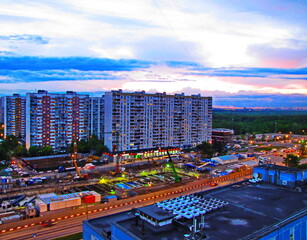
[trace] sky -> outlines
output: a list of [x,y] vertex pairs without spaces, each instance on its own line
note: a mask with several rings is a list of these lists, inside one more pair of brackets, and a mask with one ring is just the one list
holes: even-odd
[[65,92],[69,90],[100,97],[105,91],[120,89],[129,92],[144,90],[149,93],[164,92],[169,94],[182,93],[186,95],[197,94],[213,97],[213,106],[218,107],[307,107],[307,0],[301,0],[160,0],[0,0],[0,97],[17,93],[24,94],[42,89],[52,92]]

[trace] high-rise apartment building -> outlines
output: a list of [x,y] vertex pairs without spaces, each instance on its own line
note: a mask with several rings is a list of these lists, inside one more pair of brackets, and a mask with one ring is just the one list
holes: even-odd
[[4,123],[4,97],[0,97],[0,123]]
[[50,145],[56,150],[63,150],[75,140],[85,139],[94,134],[100,139],[104,138],[106,144],[111,151],[120,151],[164,147],[190,147],[211,140],[212,118],[212,98],[198,95],[186,96],[182,94],[168,95],[164,93],[148,94],[144,92],[124,93],[120,90],[108,92],[103,97],[91,97],[70,91],[65,94],[58,94],[50,93],[44,90],[40,90],[36,93],[27,93],[25,98],[17,94],[4,98],[5,126],[5,134],[20,136],[25,139],[27,148],[31,146],[43,146]]
[[24,139],[26,135],[25,123],[26,121],[25,112],[25,108],[26,102],[25,97],[23,97],[18,94],[13,94],[13,96],[8,96],[3,98],[4,120],[4,137],[8,136],[9,135],[13,135],[21,138]]
[[87,139],[89,135],[88,129],[89,125],[89,109],[90,99],[88,95],[77,94],[76,92],[68,91],[64,94],[57,94],[49,93],[44,90],[39,90],[38,93],[27,93],[26,98],[26,144],[27,148],[31,146],[44,146],[49,145],[58,150],[66,149],[69,144],[76,140]]
[[147,94],[144,92],[124,93],[120,90],[105,93],[105,135],[105,143],[110,150],[117,150],[122,151],[126,150],[150,148],[171,146],[178,147],[185,147],[194,146],[202,142],[211,140],[212,118],[212,97],[201,97],[200,95],[184,96],[184,94],[167,95],[166,93]]
[[104,96],[100,97],[90,97],[90,113],[89,120],[90,118],[89,125],[89,129],[90,135],[95,135],[99,138],[97,139],[103,139],[104,137]]

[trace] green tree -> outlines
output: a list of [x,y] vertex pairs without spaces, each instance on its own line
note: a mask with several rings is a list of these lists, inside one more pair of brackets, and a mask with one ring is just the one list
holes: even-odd
[[219,154],[219,155],[223,155],[227,154],[226,144],[224,142],[218,141],[213,141],[212,145],[213,151]]
[[17,157],[18,156],[22,157],[27,155],[28,153],[26,147],[23,145],[19,145],[14,149],[14,153]]
[[19,144],[19,140],[16,136],[12,135],[8,135],[3,142],[2,145],[6,150],[7,151],[14,150]]
[[284,160],[283,162],[286,166],[291,167],[298,167],[300,162],[300,160],[298,156],[291,154],[287,154],[285,158],[284,156]]
[[103,152],[109,152],[109,150],[106,146],[101,143],[98,143],[95,147],[95,148],[96,155],[100,156],[102,153]]
[[214,154],[215,152],[213,148],[212,144],[211,144],[208,142],[204,142],[200,144],[201,145],[196,146],[196,149],[200,150],[202,157],[207,158],[211,158]]
[[89,145],[87,140],[81,139],[77,144],[78,152],[81,153],[89,153],[90,151]]
[[31,157],[35,157],[39,156],[41,151],[41,147],[35,146],[31,146],[28,151],[29,151],[29,156]]
[[41,155],[44,156],[52,155],[53,153],[53,148],[51,146],[48,145],[44,146],[41,150]]
[[7,152],[5,148],[1,145],[0,146],[0,160],[6,160],[7,158]]

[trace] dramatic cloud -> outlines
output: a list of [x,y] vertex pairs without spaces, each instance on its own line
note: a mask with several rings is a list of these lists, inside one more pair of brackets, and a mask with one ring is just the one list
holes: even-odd
[[[224,94],[243,94],[240,103],[271,104],[287,104],[278,98],[279,94],[286,99],[287,93],[293,105],[301,106],[302,94],[306,94],[307,64],[306,54],[307,50],[307,20],[306,16],[307,2],[302,0],[259,0],[255,1],[201,0],[190,1],[186,0],[165,1],[121,0],[114,1],[102,0],[59,0],[47,1],[1,0],[0,5],[0,95],[16,92],[32,91],[36,88],[59,92],[57,89],[93,92],[98,92],[120,88],[131,91],[138,90],[151,90],[171,92],[183,92],[190,88],[202,93],[206,91],[213,93],[219,91]],[[222,101],[233,104],[231,95],[230,99],[218,95],[215,104],[223,105]],[[259,94],[261,100],[255,97],[247,98]]]

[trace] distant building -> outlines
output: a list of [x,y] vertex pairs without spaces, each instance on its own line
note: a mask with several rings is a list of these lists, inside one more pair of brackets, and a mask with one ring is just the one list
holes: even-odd
[[217,129],[212,129],[212,140],[215,141],[221,141],[226,143],[231,142],[231,140],[234,134],[234,130],[230,129],[220,128],[215,128]]
[[[152,205],[137,208],[132,210],[83,221],[83,240],[101,240],[114,239],[137,240],[153,239],[157,240],[170,239],[181,239],[188,240],[193,239],[228,240],[232,239],[253,240],[286,239],[307,239],[307,233],[306,228],[307,224],[306,197],[305,193],[263,182],[255,184],[238,183],[204,192],[182,196],[156,203]],[[118,202],[115,204],[119,205],[122,203]],[[169,189],[170,193],[174,189]]]
[[185,96],[182,94],[168,95],[165,93],[147,94],[144,92],[124,93],[120,90],[105,93],[105,143],[111,151],[121,151],[137,149],[165,147],[169,146],[176,147],[192,147],[202,142],[211,140],[212,118],[212,97],[202,97],[199,95]]
[[24,139],[26,136],[26,130],[25,126],[26,120],[25,110],[26,106],[26,99],[18,94],[13,94],[13,96],[8,96],[3,98],[4,118],[4,137],[11,135]]
[[76,92],[68,91],[64,94],[56,94],[50,93],[44,90],[40,90],[36,93],[27,93],[26,98],[26,145],[28,149],[31,146],[43,146],[50,145],[56,150],[63,150],[75,140],[87,139],[89,136],[89,109],[90,99],[88,95],[77,94]]

